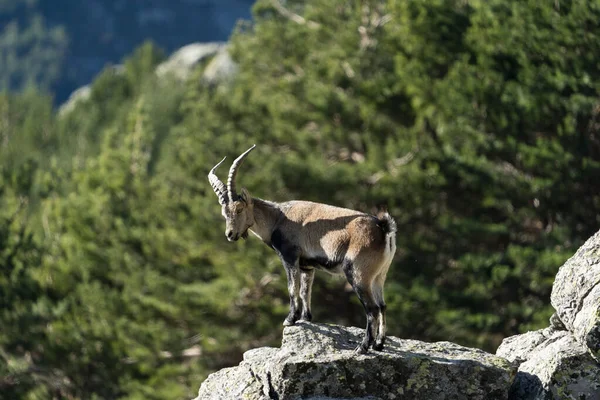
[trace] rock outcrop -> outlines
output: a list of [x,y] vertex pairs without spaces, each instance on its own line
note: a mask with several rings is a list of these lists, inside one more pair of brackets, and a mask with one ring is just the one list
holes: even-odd
[[85,101],[89,99],[91,95],[91,89],[90,85],[86,85],[77,89],[69,96],[68,100],[59,107],[58,112],[59,115],[64,115],[69,113],[74,110],[74,109],[78,103]]
[[219,42],[214,42],[210,43],[192,43],[181,48],[176,51],[165,61],[157,66],[156,73],[160,78],[169,74],[180,80],[184,80],[188,78],[195,67],[202,62],[214,57],[219,53],[225,51],[225,43]]
[[238,66],[230,55],[226,47],[225,47],[215,55],[203,71],[202,79],[207,83],[211,85],[219,84],[219,83],[227,81],[236,75],[238,71]]
[[308,323],[300,323],[295,326],[284,328],[281,348],[259,348],[245,352],[243,360],[238,367],[227,368],[210,375],[202,385],[196,400],[209,399],[323,399],[327,398],[400,399],[506,399],[509,388],[516,372],[516,367],[506,360],[477,349],[467,348],[448,342],[430,343],[389,337],[383,352],[372,351],[364,355],[356,355],[353,350],[362,338],[363,329]]
[[[225,42],[211,42],[209,43],[193,43],[185,46],[176,51],[166,60],[157,66],[155,72],[159,79],[173,78],[178,82],[185,82],[191,75],[193,71],[201,65],[205,64],[201,79],[207,86],[215,86],[228,81],[235,76],[239,68],[230,56]],[[90,84],[76,89],[70,96],[68,100],[59,107],[59,115],[64,116],[73,111],[77,105],[84,102],[90,98],[93,89]],[[124,67],[120,65],[109,67],[114,74],[124,74]]]
[[551,302],[556,311],[558,317],[564,325],[575,337],[579,342],[586,346],[591,355],[600,362],[600,230],[592,237],[560,268],[554,283],[551,296]]
[[510,399],[516,400],[535,399],[577,399],[600,400],[600,369],[596,362],[587,352],[585,347],[580,343],[567,331],[558,331],[551,327],[545,329],[511,337],[504,340],[497,352],[498,355],[520,364],[518,373],[510,392]]
[[550,327],[540,330],[504,339],[496,354],[518,364],[519,368],[517,376],[510,391],[510,400],[558,399],[600,400],[600,365],[598,361],[600,346],[599,342],[600,316],[600,231],[583,245],[560,269],[554,282],[551,299],[553,305],[557,311],[550,319]]
[[165,61],[156,67],[156,73],[158,77],[172,76],[181,81],[188,79],[196,68],[202,64],[206,63],[201,77],[202,81],[209,85],[216,85],[226,81],[233,77],[238,72],[238,67],[229,54],[227,43],[219,42],[211,43],[193,43],[185,46],[175,52]]

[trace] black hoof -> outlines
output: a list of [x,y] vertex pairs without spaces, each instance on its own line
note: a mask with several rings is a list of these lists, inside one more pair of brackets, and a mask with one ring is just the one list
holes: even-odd
[[311,322],[312,320],[312,315],[310,314],[303,314],[300,318],[299,322],[300,321],[307,322]]
[[291,312],[290,312],[286,318],[283,323],[284,326],[293,326],[300,318],[300,310],[297,309]]
[[366,347],[362,344],[361,344],[355,348],[354,353],[357,354],[366,354],[368,352],[368,348]]
[[382,351],[384,346],[384,343],[382,342],[380,343],[376,343],[373,345],[373,349],[377,351]]

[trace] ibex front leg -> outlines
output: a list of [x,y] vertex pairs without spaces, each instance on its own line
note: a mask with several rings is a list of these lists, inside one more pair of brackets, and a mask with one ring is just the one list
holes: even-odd
[[300,271],[298,262],[291,263],[284,261],[283,262],[286,272],[288,283],[288,289],[290,300],[290,311],[283,323],[284,326],[290,326],[300,319],[301,312],[300,297]]
[[271,246],[279,255],[287,275],[288,290],[290,298],[290,311],[283,323],[284,326],[290,326],[295,324],[300,318],[301,309],[300,304],[300,288],[301,282],[300,278],[299,257],[299,251],[298,247],[288,240],[280,230],[276,229],[273,233],[271,239]]
[[300,298],[302,303],[302,307],[301,320],[309,322],[312,320],[311,305],[311,298],[312,286],[314,278],[315,270],[313,269],[304,269],[300,271],[300,278],[301,282],[300,287]]

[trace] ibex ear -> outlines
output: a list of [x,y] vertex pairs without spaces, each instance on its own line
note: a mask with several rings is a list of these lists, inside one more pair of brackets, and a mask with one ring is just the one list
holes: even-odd
[[247,205],[251,205],[252,203],[252,198],[246,188],[242,188],[240,197],[242,201],[244,201]]

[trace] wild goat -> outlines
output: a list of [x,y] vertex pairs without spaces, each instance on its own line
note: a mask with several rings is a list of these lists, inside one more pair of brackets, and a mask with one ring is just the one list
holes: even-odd
[[240,238],[248,238],[248,229],[276,251],[284,266],[287,276],[290,299],[290,312],[283,324],[289,326],[300,320],[311,321],[311,291],[315,269],[322,269],[333,274],[344,274],[366,310],[367,322],[366,331],[362,342],[355,350],[360,353],[365,353],[371,345],[376,351],[383,348],[386,336],[386,308],[383,292],[386,275],[396,250],[396,223],[387,212],[378,217],[348,209],[306,201],[293,201],[278,203],[251,197],[244,187],[239,195],[235,186],[236,175],[244,158],[254,149],[255,145],[235,159],[229,171],[227,186],[215,175],[216,168],[224,162],[225,158],[210,170],[208,177],[222,207],[222,214],[226,221],[225,235],[229,241],[236,241]]

